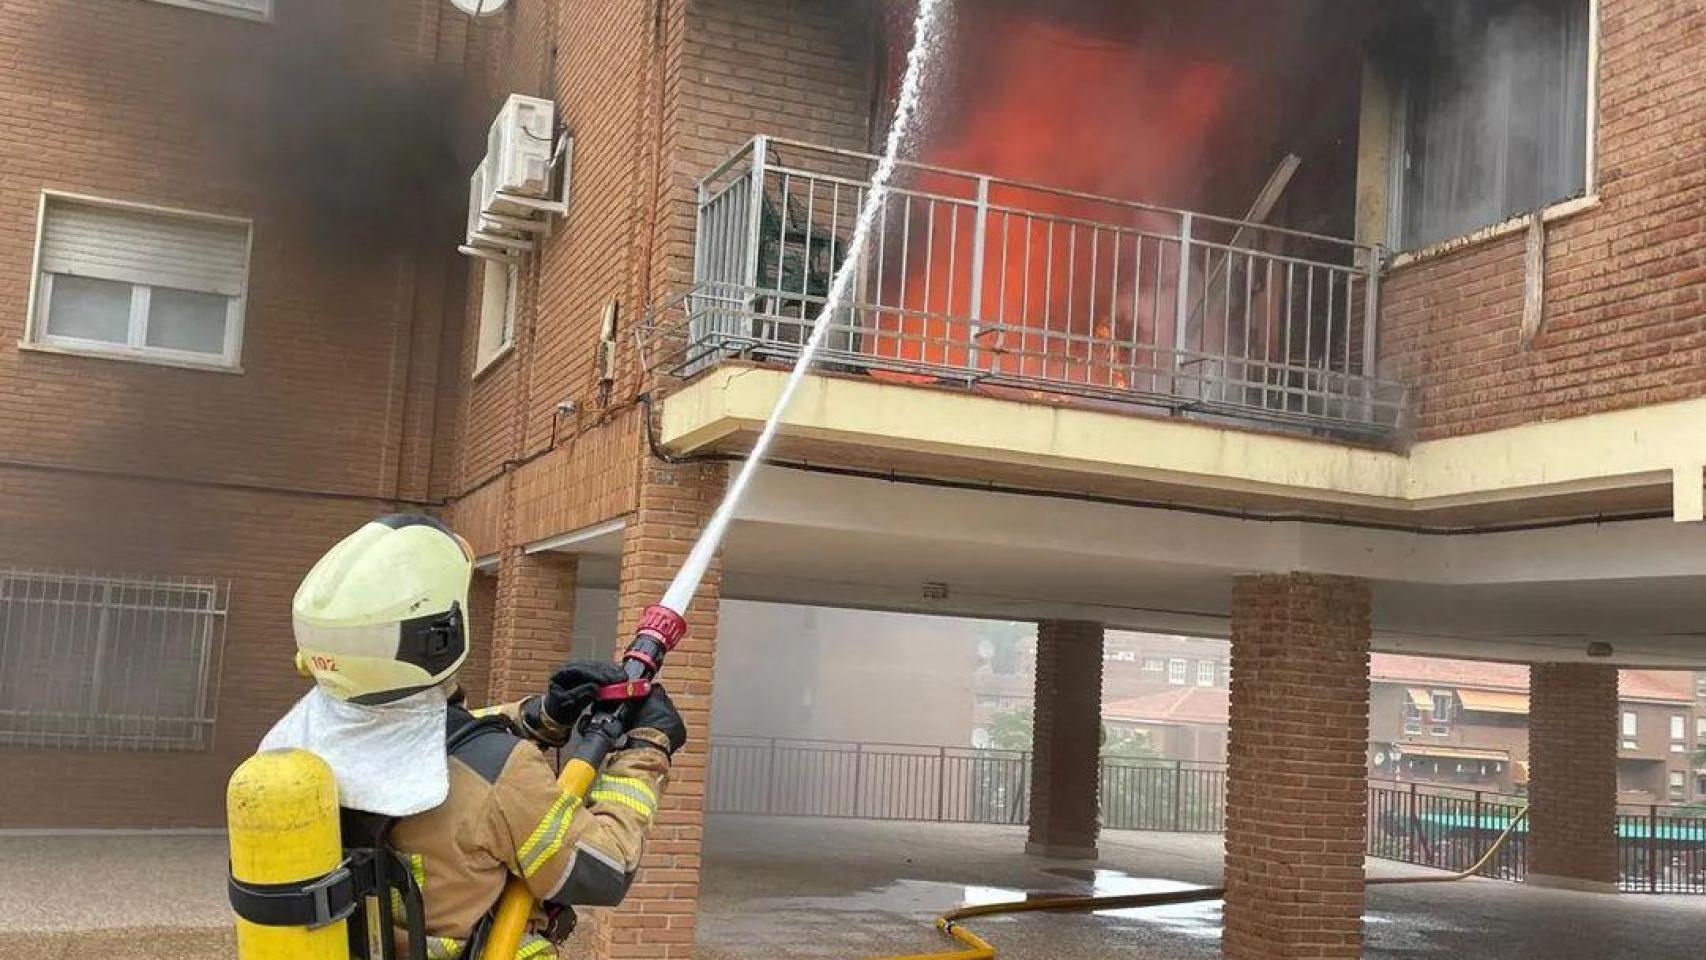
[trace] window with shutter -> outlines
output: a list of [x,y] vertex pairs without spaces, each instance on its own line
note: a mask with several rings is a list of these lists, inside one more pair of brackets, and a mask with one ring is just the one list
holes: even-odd
[[250,225],[243,220],[49,193],[43,196],[37,254],[36,296],[30,326],[30,341],[40,347],[186,365],[237,368],[239,358],[249,259]]

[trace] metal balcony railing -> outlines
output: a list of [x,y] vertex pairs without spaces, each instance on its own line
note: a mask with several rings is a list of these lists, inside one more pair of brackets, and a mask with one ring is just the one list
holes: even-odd
[[[1394,430],[1405,407],[1405,389],[1375,376],[1380,250],[1319,235],[919,164],[902,164],[876,219],[877,229],[856,268],[850,301],[832,317],[822,363],[900,381],[951,381],[1031,399],[1065,396],[1150,405],[1199,416],[1291,425],[1341,435],[1380,437]],[[844,261],[877,157],[760,136],[712,171],[700,184],[693,283],[651,312],[639,333],[643,362],[653,371],[686,377],[731,356],[784,360],[794,358],[824,305],[831,278]]]

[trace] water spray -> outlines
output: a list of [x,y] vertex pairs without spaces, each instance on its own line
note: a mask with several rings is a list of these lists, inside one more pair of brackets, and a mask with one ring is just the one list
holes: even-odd
[[[600,704],[589,714],[558,780],[565,793],[579,801],[589,790],[605,757],[622,740],[633,704],[647,693],[667,654],[683,639],[688,628],[684,615],[724,537],[734,513],[775,438],[782,419],[822,345],[835,315],[842,310],[888,194],[891,182],[918,115],[923,79],[939,41],[940,12],[949,0],[920,0],[914,24],[914,36],[884,151],[872,179],[844,259],[835,272],[827,296],[776,403],[745,460],[660,601],[645,610],[622,662],[628,679],[600,691]],[[482,943],[472,944],[471,956],[502,958],[515,956],[535,904],[524,882],[512,878],[497,906],[493,923]]]

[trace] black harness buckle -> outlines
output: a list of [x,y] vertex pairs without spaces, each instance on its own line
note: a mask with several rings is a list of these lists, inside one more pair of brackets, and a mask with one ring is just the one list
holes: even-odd
[[355,911],[363,894],[352,870],[352,859],[345,860],[327,874],[305,880],[275,884],[246,883],[228,872],[228,899],[234,911],[243,919],[262,926],[285,926],[317,929],[348,918]]

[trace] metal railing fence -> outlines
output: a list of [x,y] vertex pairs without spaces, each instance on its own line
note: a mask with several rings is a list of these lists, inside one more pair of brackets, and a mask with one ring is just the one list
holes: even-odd
[[[712,813],[1021,825],[1029,818],[1030,753],[937,746],[721,736],[711,742],[706,811]],[[1456,872],[1471,869],[1529,802],[1523,797],[1437,785],[1370,779],[1366,852],[1370,856]],[[1226,773],[1224,764],[1124,757],[1102,757],[1098,782],[1101,822],[1106,829],[1215,833],[1225,827]],[[1620,888],[1628,892],[1706,894],[1706,809],[1644,805],[1618,814]],[[1527,877],[1529,824],[1524,821],[1476,875],[1519,882]]]
[[41,747],[81,746],[102,749],[177,749],[205,747],[210,743],[216,712],[220,659],[231,592],[230,582],[199,578],[121,576],[39,570],[0,569],[0,744]]
[[1706,808],[1647,805],[1638,807],[1621,807],[1617,820],[1620,890],[1633,893],[1706,893]]
[[[1524,798],[1488,792],[1395,781],[1371,780],[1369,785],[1367,847],[1370,856],[1458,872],[1470,870],[1528,804]],[[1523,823],[1477,875],[1501,880],[1522,881],[1527,875],[1527,832]]]
[[1029,753],[901,744],[835,742],[774,738],[724,737],[712,742],[706,812],[891,820],[1023,824],[1029,817]]
[[[1376,374],[1380,249],[1315,234],[920,164],[903,163],[877,215],[875,231],[856,270],[850,303],[832,319],[822,362],[843,369],[1147,404],[1178,411],[1291,424],[1355,435],[1384,435],[1397,427],[1406,392]],[[846,258],[877,159],[871,155],[760,136],[710,173],[700,184],[693,286],[651,312],[639,333],[643,362],[654,371],[687,376],[731,355],[786,360],[796,356],[826,299],[831,278]]]

